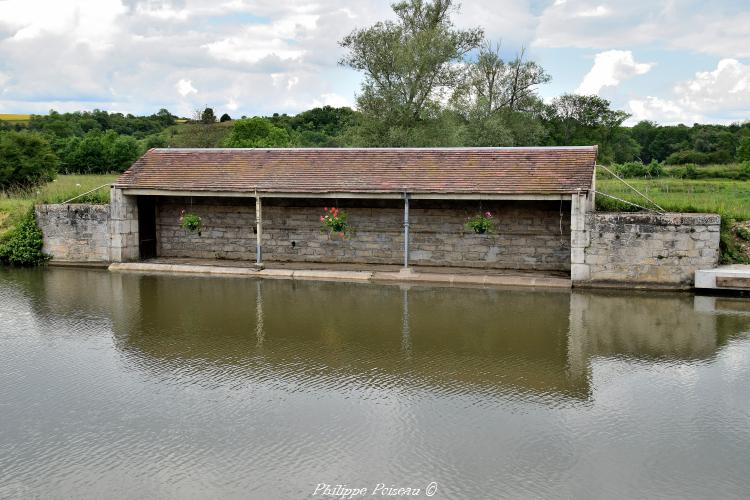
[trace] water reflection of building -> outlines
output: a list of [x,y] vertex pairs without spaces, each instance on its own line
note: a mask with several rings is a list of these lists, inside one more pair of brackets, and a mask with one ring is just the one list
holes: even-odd
[[498,394],[508,391],[524,391],[530,395],[561,394],[577,399],[588,397],[591,360],[601,355],[689,361],[710,358],[733,336],[749,328],[750,315],[728,315],[694,308],[691,294],[640,294],[617,292],[571,292],[382,286],[340,283],[267,281],[244,279],[157,276],[73,270],[50,269],[42,272],[15,275],[16,284],[27,289],[33,309],[45,312],[38,317],[95,315],[111,321],[114,340],[126,359],[149,370],[206,370],[213,366],[231,369],[239,377],[288,380],[300,385],[341,382],[403,389]]

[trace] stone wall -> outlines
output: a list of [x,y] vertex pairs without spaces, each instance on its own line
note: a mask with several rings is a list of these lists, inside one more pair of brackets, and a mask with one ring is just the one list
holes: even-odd
[[[478,235],[463,228],[466,218],[479,212],[479,202],[434,202],[423,200],[412,200],[410,214],[410,262],[415,265],[427,265],[568,271],[570,267],[570,204],[557,202],[483,202],[481,208],[496,213],[498,224],[497,234]],[[332,200],[293,200],[263,199],[263,249],[265,261],[362,263],[398,264],[403,263],[403,202],[398,200],[376,201],[341,200],[338,207],[348,212],[350,224],[357,231],[351,238],[345,239],[321,231],[320,216],[325,205],[331,204]],[[192,257],[249,260],[255,260],[254,199],[192,199],[163,198],[157,206],[157,229],[158,255],[165,257]],[[179,226],[179,215],[182,208],[198,215],[204,220],[201,234],[188,235]]]
[[589,280],[581,280],[576,284],[597,283],[660,285],[679,287],[691,287],[695,270],[715,267],[718,263],[719,249],[720,216],[713,214],[670,214],[592,213],[587,215],[586,223],[590,239],[585,251],[585,264],[588,268]]
[[110,260],[110,236],[109,231],[110,209],[109,205],[71,204],[49,204],[36,206],[35,210],[38,224],[43,233],[43,251],[52,256],[53,260],[77,262],[106,262]]

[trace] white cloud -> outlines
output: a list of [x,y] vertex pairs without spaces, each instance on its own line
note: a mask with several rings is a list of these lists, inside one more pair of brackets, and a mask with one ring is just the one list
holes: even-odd
[[311,33],[315,31],[319,15],[302,14],[286,17],[274,23],[253,25],[247,27],[240,33],[203,45],[214,57],[231,61],[255,63],[267,57],[275,56],[283,60],[299,59],[305,52],[295,40],[309,38]]
[[10,41],[19,42],[38,38],[47,35],[67,35],[76,43],[85,43],[96,49],[105,49],[110,45],[112,38],[117,35],[116,20],[128,10],[120,0],[73,0],[62,2],[53,1],[7,0],[0,3],[0,26],[5,26],[12,34]]
[[702,0],[673,0],[662,2],[650,0],[581,0],[574,2],[556,1],[542,12],[538,20],[533,45],[543,47],[565,47],[606,49],[618,46],[658,45],[667,48],[712,54],[722,57],[750,57],[750,13],[744,0],[717,0],[709,2]]
[[341,107],[345,106],[354,107],[354,104],[352,100],[340,95],[333,93],[326,93],[321,95],[319,99],[315,99],[311,102],[309,107],[320,107],[328,105],[334,107]]
[[574,92],[585,95],[598,94],[603,87],[617,86],[624,80],[639,75],[647,73],[654,65],[650,63],[637,63],[634,59],[633,55],[631,51],[616,50],[611,50],[598,53],[595,57],[594,63],[591,69],[584,77],[578,88]]
[[192,85],[192,81],[182,78],[177,82],[175,86],[179,94],[183,97],[193,94],[197,93],[197,89]]
[[155,4],[149,2],[137,5],[136,12],[141,15],[153,17],[161,19],[173,19],[182,21],[187,20],[190,15],[190,11],[187,9],[177,9],[169,5],[161,3]]
[[578,11],[576,15],[579,17],[601,17],[609,14],[610,10],[606,7],[602,5],[597,5],[596,7],[589,9]]
[[750,66],[733,59],[721,59],[715,70],[696,73],[694,78],[675,85],[672,99],[663,99],[651,96],[641,99],[629,100],[629,106],[633,115],[631,122],[647,119],[653,119],[668,123],[716,122],[728,123],[738,121],[747,121],[750,117]]
[[505,46],[526,45],[532,39],[537,21],[536,17],[532,14],[529,0],[498,0],[494,1],[488,0],[474,0],[461,2],[460,16],[456,18],[456,25],[461,28],[466,28],[479,26],[483,28],[488,39],[495,41],[502,41]]
[[652,96],[647,96],[646,98],[630,100],[628,104],[632,115],[627,124],[634,124],[642,120],[655,121],[664,124],[680,124],[678,123],[690,124],[701,121],[703,117],[700,115],[688,112],[676,102],[672,100],[667,100]]

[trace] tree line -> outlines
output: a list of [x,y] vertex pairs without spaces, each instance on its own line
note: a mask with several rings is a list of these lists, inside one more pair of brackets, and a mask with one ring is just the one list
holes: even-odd
[[190,120],[179,120],[165,108],[147,117],[95,111],[33,116],[27,125],[0,125],[0,186],[29,185],[47,180],[56,172],[94,173],[122,171],[150,147],[397,147],[598,145],[600,163],[653,165],[659,163],[690,166],[750,161],[750,123],[727,125],[662,126],[645,120],[631,127],[622,125],[630,116],[599,96],[565,94],[545,103],[538,94],[539,88],[550,81],[551,76],[522,50],[509,59],[503,58],[500,45],[487,39],[481,27],[458,29],[452,20],[458,9],[450,0],[405,0],[392,5],[396,18],[352,31],[339,42],[346,51],[339,64],[360,72],[364,78],[356,98],[356,108],[322,106],[296,114],[232,119],[226,112],[218,119],[212,107],[198,110]]

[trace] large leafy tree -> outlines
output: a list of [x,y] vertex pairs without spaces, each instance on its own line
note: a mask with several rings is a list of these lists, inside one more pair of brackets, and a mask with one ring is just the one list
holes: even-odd
[[467,53],[479,46],[483,38],[483,31],[479,28],[459,30],[454,25],[450,17],[457,9],[450,0],[407,0],[392,4],[397,20],[379,22],[367,28],[354,30],[339,43],[348,51],[339,64],[364,72],[365,78],[356,101],[363,118],[360,130],[360,142],[369,145],[403,145],[413,131],[423,130],[427,122],[440,118],[442,104],[464,77],[465,67],[462,63]]
[[58,159],[47,141],[41,134],[33,132],[20,132],[8,131],[0,133],[0,188],[5,189],[11,187],[27,187],[49,181],[55,177],[58,163]]
[[286,129],[274,126],[269,120],[261,117],[248,118],[234,121],[232,132],[229,135],[224,142],[224,146],[231,147],[265,148],[266,147],[288,147],[292,145],[289,135]]
[[501,58],[499,45],[484,43],[480,49],[474,61],[469,64],[464,82],[454,90],[451,100],[452,108],[465,119],[465,131],[463,144],[473,146],[495,146],[536,145],[542,143],[546,134],[540,118],[543,104],[536,92],[538,87],[551,79],[540,65],[525,58],[524,49],[508,63]]
[[539,101],[536,91],[539,86],[549,82],[551,78],[539,64],[526,58],[524,48],[508,63],[500,56],[500,46],[487,41],[481,47],[474,62],[468,66],[467,78],[463,86],[457,88],[453,98],[459,108],[481,118],[486,117],[501,111],[518,111],[531,112],[537,105]]
[[741,162],[745,162],[750,161],[750,136],[744,136],[739,139],[739,144],[736,151],[736,156],[737,160]]
[[137,159],[141,152],[139,144],[132,136],[119,135],[112,129],[104,133],[93,131],[87,134],[83,138],[73,137],[66,139],[58,150],[58,154],[62,161],[62,171],[69,173],[103,173],[124,171]]
[[621,125],[630,115],[623,111],[611,109],[609,101],[595,95],[565,94],[553,100],[546,110],[546,120],[554,144],[563,145],[580,145],[595,144],[599,146],[599,159],[605,162],[614,160],[615,152],[613,148],[613,143],[620,138],[624,139],[626,136],[620,134]]
[[200,113],[200,122],[206,124],[211,124],[216,122],[217,120],[215,115],[213,109],[209,107],[205,107]]

